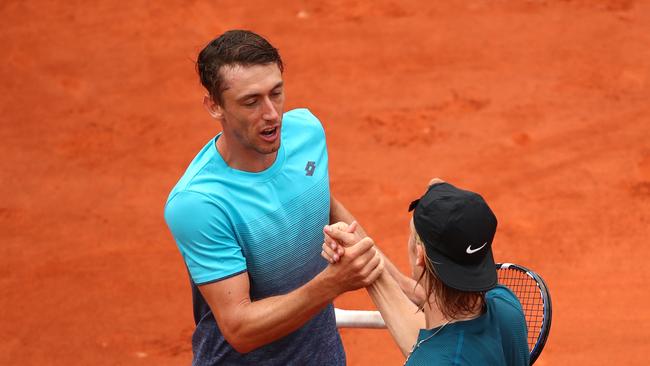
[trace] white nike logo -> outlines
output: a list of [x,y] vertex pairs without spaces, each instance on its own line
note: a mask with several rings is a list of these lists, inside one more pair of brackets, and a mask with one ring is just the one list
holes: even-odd
[[483,245],[478,248],[474,249],[471,248],[471,245],[468,246],[465,253],[472,254],[480,250],[487,245],[487,243],[486,241]]

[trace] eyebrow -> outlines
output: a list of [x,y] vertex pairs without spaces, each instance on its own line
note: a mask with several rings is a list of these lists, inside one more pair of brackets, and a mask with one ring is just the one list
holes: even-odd
[[[262,94],[260,93],[249,93],[237,98],[237,101],[242,101],[252,97],[256,97]],[[283,86],[284,82],[282,81],[278,82],[271,90],[273,90]]]

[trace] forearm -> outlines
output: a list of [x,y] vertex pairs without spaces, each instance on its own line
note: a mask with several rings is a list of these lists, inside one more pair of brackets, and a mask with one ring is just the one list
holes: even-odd
[[[344,222],[349,224],[356,220],[354,216],[337,200],[332,196],[330,203],[330,225],[339,222]],[[367,235],[365,231],[361,225],[357,223],[357,227],[356,232],[362,237],[366,237]]]
[[[384,253],[380,251],[384,262],[384,267],[397,283],[406,296],[410,299],[413,304],[420,305],[424,300],[425,294],[423,288],[412,278],[403,274],[390,260]],[[378,251],[379,248],[375,247]]]
[[[403,274],[381,250],[380,252],[384,263],[384,267],[397,282],[402,290],[414,304],[422,304],[425,295],[423,289],[419,286],[415,280]],[[330,214],[330,223],[344,222],[348,224],[356,220],[352,214],[338,201],[333,196],[331,197]],[[368,235],[357,221],[357,226],[356,233],[365,238]],[[379,247],[375,247],[378,251]]]
[[[391,274],[384,270],[374,282],[370,282],[366,287],[371,298],[380,312],[388,328],[403,354],[407,356],[416,340],[419,329],[426,326],[424,314],[418,311],[418,307],[407,297]],[[327,228],[325,232],[330,241],[347,245],[346,255],[340,260],[344,261],[347,256],[347,251],[365,242],[373,245],[377,249],[372,239],[367,237],[357,243],[353,244],[359,235],[348,232],[344,228],[332,226]],[[323,246],[324,257],[331,257],[335,254],[326,242]],[[383,258],[382,270],[389,262],[384,255],[376,252],[377,256]],[[401,275],[397,269],[393,268],[397,273]],[[333,264],[334,267],[340,264]]]
[[367,287],[368,292],[372,300],[380,312],[393,338],[402,352],[404,356],[408,355],[417,339],[419,329],[424,328],[426,323],[424,316],[405,294],[393,277],[384,271],[379,277],[371,286]]
[[337,289],[325,278],[325,274],[321,273],[311,281],[299,288],[287,294],[246,303],[241,305],[236,315],[236,325],[230,327],[231,331],[227,338],[233,347],[241,353],[246,353],[272,342],[291,333],[302,326],[320,311],[338,295]]

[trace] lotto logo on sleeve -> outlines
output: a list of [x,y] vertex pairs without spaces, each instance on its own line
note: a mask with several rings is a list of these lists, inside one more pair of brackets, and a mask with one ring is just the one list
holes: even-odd
[[306,175],[309,176],[313,176],[316,166],[314,161],[308,161],[306,167],[305,166]]

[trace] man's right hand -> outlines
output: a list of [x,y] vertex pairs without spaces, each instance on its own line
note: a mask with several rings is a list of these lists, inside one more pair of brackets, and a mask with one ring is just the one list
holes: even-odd
[[339,261],[335,264],[330,263],[325,271],[332,284],[338,287],[338,292],[341,293],[369,286],[377,279],[383,270],[383,262],[381,254],[375,249],[373,240],[368,237],[364,238],[357,242],[351,243],[355,239],[355,234],[343,231],[340,228],[331,226],[326,232],[333,234],[333,238],[341,237],[342,234],[346,234],[346,242],[345,255],[339,258]]
[[[324,233],[324,242],[322,245],[323,252],[322,250],[321,256],[329,262],[333,264],[339,261],[340,258],[344,255],[345,251],[344,247],[351,246],[366,237],[357,232],[358,226],[358,222],[354,221],[350,224],[343,222],[338,222],[334,224],[326,226],[323,231]],[[353,234],[353,236],[346,238],[347,242],[339,242],[332,238],[328,233],[335,229],[337,229],[344,232]]]

